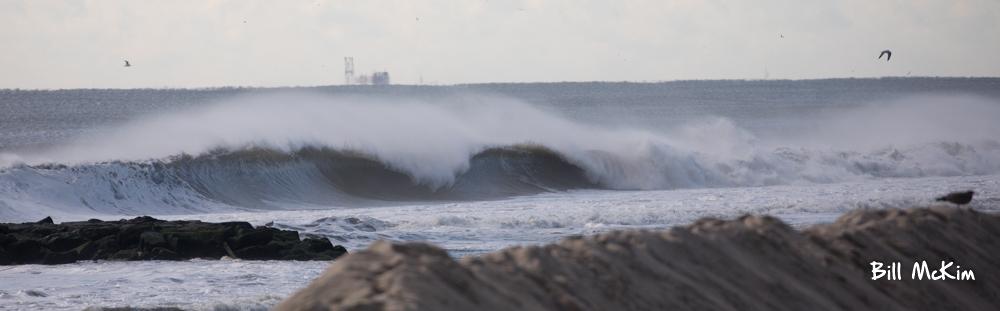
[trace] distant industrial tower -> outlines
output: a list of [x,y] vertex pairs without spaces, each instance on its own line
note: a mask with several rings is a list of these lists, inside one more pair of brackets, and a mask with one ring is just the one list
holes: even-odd
[[372,77],[372,81],[371,81],[373,85],[389,85],[390,83],[390,77],[388,72],[387,71],[383,71],[381,72],[375,72]]
[[344,67],[345,73],[344,71],[345,77],[345,85],[349,85],[352,83],[354,74],[354,61],[353,57],[345,57],[344,59],[345,63]]

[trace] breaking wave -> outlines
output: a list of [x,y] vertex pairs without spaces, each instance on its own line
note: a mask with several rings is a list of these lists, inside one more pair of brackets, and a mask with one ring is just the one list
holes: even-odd
[[[574,189],[618,189],[641,190],[704,187],[737,187],[800,183],[823,183],[875,178],[994,174],[1000,172],[1000,129],[993,120],[1000,118],[1000,109],[993,103],[974,99],[948,98],[950,111],[967,111],[965,118],[942,121],[938,98],[859,109],[831,117],[832,122],[817,121],[815,129],[799,129],[787,137],[759,137],[727,118],[703,118],[660,131],[619,129],[576,123],[514,100],[476,96],[458,97],[454,102],[432,103],[375,100],[371,98],[327,98],[308,95],[282,95],[240,99],[229,103],[135,121],[61,147],[34,154],[0,154],[0,198],[0,214],[28,210],[60,210],[70,214],[82,209],[104,214],[164,214],[243,209],[264,209],[345,206],[388,201],[478,200]],[[862,123],[843,124],[852,117]],[[865,144],[851,146],[852,138]]]

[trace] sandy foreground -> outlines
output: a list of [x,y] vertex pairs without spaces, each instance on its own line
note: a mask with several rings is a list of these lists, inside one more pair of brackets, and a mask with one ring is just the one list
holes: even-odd
[[[276,310],[658,310],[664,309],[709,310],[988,310],[1000,307],[1000,240],[1000,216],[962,208],[932,208],[858,210],[845,214],[833,223],[797,230],[770,216],[746,216],[733,220],[702,219],[690,225],[663,231],[618,231],[587,237],[569,238],[551,245],[510,248],[481,256],[453,259],[444,250],[428,244],[377,242],[370,247],[338,259],[318,279],[280,304]],[[881,263],[881,274],[873,271],[873,262]],[[928,270],[912,271],[915,263],[920,269],[925,261]]]

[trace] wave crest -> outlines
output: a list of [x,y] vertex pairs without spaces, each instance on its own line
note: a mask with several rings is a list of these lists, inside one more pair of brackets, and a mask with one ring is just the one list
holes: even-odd
[[[860,110],[834,116],[833,121],[814,121],[817,131],[800,130],[790,137],[757,136],[726,118],[697,119],[661,132],[605,128],[574,122],[517,101],[482,97],[462,98],[459,103],[383,102],[370,98],[320,98],[308,96],[266,96],[135,121],[99,135],[37,154],[0,154],[0,161],[23,163],[0,170],[0,212],[54,209],[72,212],[83,208],[106,214],[162,214],[241,209],[265,209],[355,205],[378,201],[479,200],[572,189],[664,189],[706,187],[757,186],[811,182],[837,182],[869,178],[980,175],[1000,173],[1000,144],[996,141],[1000,108],[995,103],[970,100],[949,102],[950,109],[975,112],[962,120],[949,119],[951,123],[930,122],[944,110],[933,101],[880,106],[871,111]],[[879,126],[859,127],[848,121],[858,121]]]

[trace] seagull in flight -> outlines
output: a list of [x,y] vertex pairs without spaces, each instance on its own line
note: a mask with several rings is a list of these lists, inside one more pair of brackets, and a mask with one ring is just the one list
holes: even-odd
[[128,60],[124,60],[124,67],[130,67],[132,66]]
[[880,54],[878,58],[879,60],[880,58],[881,60],[882,56],[887,56],[885,61],[889,61],[891,59],[892,53],[890,50],[883,50]]

